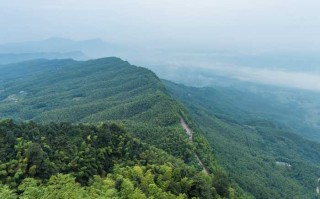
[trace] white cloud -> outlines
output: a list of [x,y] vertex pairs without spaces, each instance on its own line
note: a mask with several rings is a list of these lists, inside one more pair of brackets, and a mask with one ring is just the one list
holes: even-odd
[[257,83],[294,88],[309,90],[320,92],[320,73],[293,72],[281,70],[274,70],[253,68],[249,67],[227,66],[218,65],[202,64],[201,68],[209,71],[213,74],[217,74],[231,78],[234,78],[239,80]]

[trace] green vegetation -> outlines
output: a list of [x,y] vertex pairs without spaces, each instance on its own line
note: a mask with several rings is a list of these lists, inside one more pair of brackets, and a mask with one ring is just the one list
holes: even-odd
[[[210,106],[214,110],[216,117],[231,119],[235,121],[247,122],[248,119],[253,118],[271,121],[273,123],[279,125],[304,138],[312,141],[316,141],[320,142],[320,116],[320,96],[319,92],[266,85],[248,82],[226,77],[222,77],[209,71],[204,71],[197,73],[185,70],[180,72],[183,79],[175,81],[187,85],[198,87],[207,86],[207,88],[201,88],[201,92],[206,92],[206,95],[198,95],[202,102],[214,104]],[[203,82],[192,79],[192,77],[204,77]],[[216,100],[212,101],[213,97]]]
[[[67,123],[52,123],[45,125],[38,125],[32,122],[16,124],[11,120],[2,120],[0,124],[1,133],[0,164],[0,180],[4,185],[0,185],[0,198],[16,198],[16,194],[23,198],[145,198],[218,198],[230,196],[234,193],[226,184],[224,176],[216,175],[207,175],[193,167],[186,165],[183,161],[173,157],[162,151],[141,142],[126,132],[121,125],[113,124],[104,124],[96,125],[82,124],[74,125]],[[221,187],[221,182],[225,182],[225,187]]]
[[[0,66],[0,118],[13,118],[18,124],[6,119],[0,123],[0,170],[0,198],[65,198],[186,198],[251,198],[243,190],[258,198],[317,198],[315,189],[318,185],[320,156],[317,154],[320,149],[319,144],[304,140],[285,129],[289,123],[281,125],[290,103],[282,107],[261,106],[264,102],[258,101],[258,97],[250,100],[248,95],[228,89],[193,88],[181,86],[166,82],[169,92],[154,73],[146,69],[134,66],[117,58],[105,58],[83,62],[68,60],[40,60]],[[192,142],[179,122],[182,117],[193,131]],[[196,124],[183,106],[169,96],[170,92],[186,106],[196,120]],[[195,155],[197,155],[210,175],[205,174]],[[284,113],[273,115],[275,109],[279,109]],[[213,151],[224,168],[219,167]],[[293,116],[289,122],[297,121]],[[238,96],[235,101],[232,95]],[[275,123],[272,118],[280,121]]]
[[[194,128],[200,128],[199,132],[203,132],[214,150],[218,160],[227,171],[230,178],[246,191],[252,194],[257,198],[267,199],[268,198],[286,198],[290,199],[313,198],[320,198],[316,193],[316,189],[319,185],[318,179],[320,175],[320,144],[306,140],[290,132],[282,125],[263,119],[262,115],[250,110],[256,110],[254,100],[246,98],[238,93],[240,98],[232,99],[226,88],[226,93],[222,90],[211,88],[195,88],[179,85],[169,82],[165,82],[169,91],[187,107],[199,126]],[[237,104],[244,103],[245,100],[248,107],[235,107]]]
[[44,123],[54,122],[89,123],[96,123],[108,121],[122,121],[127,129],[144,142],[151,144],[189,163],[196,162],[193,153],[195,147],[189,142],[188,138],[179,123],[181,115],[186,115],[183,108],[167,94],[164,86],[155,74],[144,68],[133,66],[118,58],[105,58],[83,62],[79,62],[71,60],[39,60],[2,66],[0,73],[0,118],[11,118],[17,121],[32,121]]
[[[1,194],[16,195],[20,197],[53,198],[100,198],[176,198],[233,198],[246,197],[242,190],[229,182],[225,173],[218,165],[207,141],[198,131],[194,131],[194,138],[191,142],[179,122],[183,117],[191,128],[195,126],[184,108],[168,95],[164,86],[155,74],[146,69],[134,66],[117,58],[104,58],[83,62],[68,60],[39,60],[15,64],[0,66],[0,117],[13,119],[18,122],[29,121],[33,122],[17,124],[6,120],[2,122],[4,130],[0,131],[2,144],[0,154],[4,158],[1,163],[3,184]],[[209,174],[204,173],[195,154],[200,158]],[[65,191],[57,192],[58,186]],[[70,190],[79,190],[79,195]],[[26,194],[38,194],[37,196]]]

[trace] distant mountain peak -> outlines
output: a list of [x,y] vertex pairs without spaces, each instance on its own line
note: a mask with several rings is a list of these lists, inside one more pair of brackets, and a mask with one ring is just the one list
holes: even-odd
[[62,37],[49,37],[49,38],[42,40],[38,40],[41,41],[72,41],[74,40]]
[[110,52],[109,54],[108,51],[112,50],[112,45],[106,42],[100,38],[96,38],[85,40],[74,40],[66,38],[60,37],[52,37],[42,40],[13,43],[9,43],[0,45],[0,54],[11,54],[16,53],[14,54],[29,53],[62,53],[78,51],[82,52],[90,57],[97,57],[110,56]]

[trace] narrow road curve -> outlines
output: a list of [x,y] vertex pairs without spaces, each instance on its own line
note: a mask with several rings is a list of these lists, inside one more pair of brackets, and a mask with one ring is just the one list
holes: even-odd
[[[188,126],[182,117],[180,120],[181,127],[182,126],[186,133],[189,137],[189,139],[192,143],[193,141],[193,135],[192,131]],[[204,172],[208,175],[209,173],[208,171],[201,160],[200,160],[199,156],[195,153],[195,155],[194,153],[195,157],[200,165],[202,166]]]

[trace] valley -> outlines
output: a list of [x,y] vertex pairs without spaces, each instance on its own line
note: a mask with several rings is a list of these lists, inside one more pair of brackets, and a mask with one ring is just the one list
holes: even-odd
[[178,100],[184,104],[197,124],[197,128],[201,129],[213,149],[218,160],[227,171],[231,179],[246,191],[252,194],[257,198],[318,198],[319,196],[315,191],[315,187],[319,186],[316,180],[320,171],[320,157],[318,152],[320,149],[319,143],[306,140],[291,132],[280,124],[272,121],[265,117],[241,106],[235,106],[234,100],[230,100],[229,94],[235,94],[227,90],[211,88],[201,88],[189,87],[173,83],[168,81],[164,81],[170,93]]

